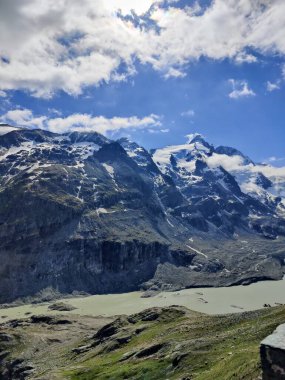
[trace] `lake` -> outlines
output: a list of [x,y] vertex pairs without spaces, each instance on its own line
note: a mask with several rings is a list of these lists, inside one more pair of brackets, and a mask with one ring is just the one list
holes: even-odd
[[[135,292],[119,294],[97,295],[79,298],[64,299],[63,302],[74,306],[78,309],[67,313],[96,316],[102,315],[109,316],[124,314],[132,314],[154,306],[162,307],[173,305],[179,305],[184,306],[192,310],[209,314],[219,314],[234,313],[259,309],[265,304],[269,304],[273,306],[280,304],[285,304],[285,280],[273,281],[260,282],[246,286],[239,286],[219,288],[209,288],[187,289],[175,292],[162,292],[153,297],[147,298],[141,298],[142,292]],[[26,305],[4,309],[0,309],[0,317],[4,321],[10,319],[22,318],[27,317],[29,312],[35,315],[44,314],[64,314],[65,312],[52,311],[48,309],[49,303],[44,304]]]

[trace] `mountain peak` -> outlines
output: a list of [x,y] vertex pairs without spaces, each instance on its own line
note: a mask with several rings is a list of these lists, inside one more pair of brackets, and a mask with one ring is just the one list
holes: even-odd
[[189,144],[194,143],[194,142],[203,140],[204,142],[204,136],[202,134],[198,133],[191,133],[193,134],[189,134],[185,136],[187,139],[187,143]]
[[97,144],[101,146],[106,143],[108,143],[112,140],[110,140],[101,134],[95,131],[89,131],[91,132],[83,131],[71,131],[73,132],[68,132],[63,134],[63,136],[67,136],[73,144],[74,143],[79,143],[88,142]]
[[127,137],[122,137],[116,141],[120,142],[118,143],[133,143],[133,141],[132,141]]
[[203,135],[198,133],[192,133],[194,134],[190,134],[186,135],[187,139],[189,140],[186,142],[190,145],[191,144],[196,144],[196,143],[200,144],[206,148],[210,149],[213,148],[205,139]]

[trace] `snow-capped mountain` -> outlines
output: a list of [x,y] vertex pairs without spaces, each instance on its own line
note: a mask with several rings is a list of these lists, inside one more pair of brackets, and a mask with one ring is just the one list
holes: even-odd
[[112,141],[97,133],[74,132],[60,135],[41,130],[21,129],[5,125],[0,127],[0,302],[35,293],[43,288],[51,286],[63,292],[82,290],[90,292],[107,292],[134,290],[140,287],[172,289],[190,286],[217,286],[249,282],[268,278],[277,279],[282,277],[284,272],[285,200],[285,169],[254,163],[250,158],[233,148],[211,146],[200,134],[190,135],[186,144],[149,151],[126,139]]
[[198,167],[203,168],[203,171],[210,171],[217,177],[217,181],[227,190],[227,185],[220,180],[221,176],[221,172],[227,171],[234,179],[237,183],[242,193],[253,197],[258,200],[266,206],[272,206],[274,209],[278,204],[277,213],[284,213],[285,199],[284,185],[285,177],[285,168],[278,168],[262,164],[256,164],[246,156],[234,148],[222,146],[215,148],[207,143],[201,135],[194,135],[186,145],[172,146],[156,150],[153,154],[153,159],[162,172],[176,179],[177,185],[183,193],[183,185],[187,187],[199,184],[203,179],[203,175],[196,175],[199,171]]

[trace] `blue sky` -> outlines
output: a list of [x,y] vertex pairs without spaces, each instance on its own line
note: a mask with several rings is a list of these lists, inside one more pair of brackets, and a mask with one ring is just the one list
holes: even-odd
[[[25,0],[27,7],[22,9],[18,1],[18,7],[8,9],[7,14],[16,17],[36,17],[39,21],[35,28],[26,27],[26,35],[22,36],[23,52],[16,53],[18,46],[2,45],[0,36],[0,96],[0,116],[2,120],[27,127],[39,127],[61,132],[78,128],[84,130],[96,130],[114,138],[127,136],[148,148],[183,143],[187,134],[197,132],[203,134],[212,144],[234,146],[257,161],[263,161],[271,157],[271,162],[277,165],[285,164],[285,103],[284,85],[285,23],[284,2],[274,1],[266,8],[261,0],[259,10],[251,9],[252,2],[246,0],[230,1],[200,1],[200,6],[186,1],[159,3],[149,0],[142,0],[133,14],[127,0],[119,0],[123,6],[123,17],[115,16],[116,4],[110,13],[106,0],[101,2],[102,10],[95,16],[101,29],[86,28],[85,24],[93,5],[86,0],[86,17],[72,30],[67,20],[60,35],[54,28],[57,18],[62,22],[64,11],[55,14],[50,0],[46,9],[35,9],[36,16],[28,11],[34,0]],[[41,19],[44,13],[49,28],[43,27]],[[31,37],[35,30],[40,31],[38,41]],[[251,11],[250,33],[246,15]],[[76,17],[76,8],[69,18]],[[220,24],[227,17],[229,23]],[[107,20],[109,30],[104,31]],[[146,22],[145,27],[137,25]],[[100,41],[95,38],[99,32]],[[86,50],[82,54],[82,44]],[[283,26],[284,33],[279,32]],[[14,27],[7,24],[6,28]]]

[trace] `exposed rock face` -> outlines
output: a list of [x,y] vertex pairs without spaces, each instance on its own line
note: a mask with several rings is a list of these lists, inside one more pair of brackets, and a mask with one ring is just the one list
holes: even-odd
[[261,358],[263,373],[263,380],[285,380],[285,324],[278,327],[273,334],[266,338],[261,344],[261,348],[260,350],[261,354]]
[[[0,135],[0,303],[7,302],[17,298],[34,294],[50,286],[62,293],[81,291],[92,293],[119,292],[135,290],[141,287],[171,289],[194,286],[216,286],[250,282],[265,279],[279,279],[283,277],[285,252],[284,247],[285,223],[284,188],[280,179],[267,178],[264,174],[250,172],[253,163],[239,152],[230,147],[216,149],[199,136],[183,146],[166,148],[150,153],[138,145],[125,139],[114,142],[97,133],[73,133],[60,135],[40,130],[14,129]],[[228,171],[221,165],[213,168],[213,163],[226,157],[242,162],[237,172]]]

